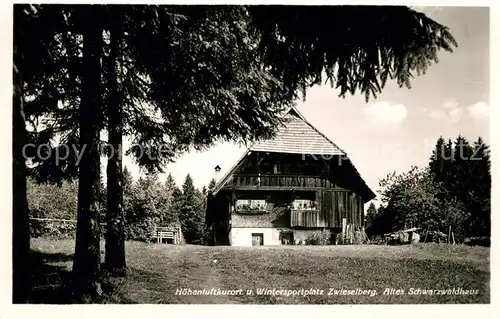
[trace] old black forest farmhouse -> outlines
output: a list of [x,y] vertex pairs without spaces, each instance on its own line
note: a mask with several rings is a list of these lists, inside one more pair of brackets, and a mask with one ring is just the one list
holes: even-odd
[[206,223],[214,238],[212,244],[219,245],[245,246],[302,244],[309,235],[318,230],[330,230],[333,238],[348,227],[354,230],[361,230],[364,225],[364,204],[376,196],[363,180],[345,152],[314,127],[293,107],[285,114],[284,123],[273,139],[257,142],[250,146],[236,164],[229,170],[227,174],[218,180],[208,201]]

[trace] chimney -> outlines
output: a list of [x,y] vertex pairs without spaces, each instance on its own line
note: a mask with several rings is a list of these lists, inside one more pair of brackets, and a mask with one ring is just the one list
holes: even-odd
[[221,167],[219,165],[215,165],[217,166],[214,169],[214,178],[215,182],[218,182],[220,178],[220,173]]

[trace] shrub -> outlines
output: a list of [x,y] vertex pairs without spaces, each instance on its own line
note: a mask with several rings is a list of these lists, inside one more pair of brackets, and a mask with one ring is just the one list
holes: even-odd
[[489,237],[473,237],[469,238],[466,238],[464,242],[465,245],[472,246],[477,246],[490,247],[491,243],[491,241]]
[[317,231],[313,232],[310,236],[307,237],[305,241],[306,245],[330,245],[331,243],[331,232],[328,230],[323,230],[321,231]]
[[57,221],[49,220],[32,219],[30,222],[30,236],[34,238],[40,237],[44,237],[58,239],[74,238],[76,233],[76,222],[72,221]]
[[209,246],[214,245],[214,241],[212,228],[210,227],[204,227],[203,232],[202,244],[205,245]]
[[125,223],[125,231],[127,240],[135,240],[140,241],[147,242],[151,241],[156,225],[153,218],[148,217],[143,219],[143,220],[139,222],[129,223]]
[[387,243],[387,241],[383,236],[379,235],[377,236],[372,236],[370,239],[370,244],[377,245],[386,245]]

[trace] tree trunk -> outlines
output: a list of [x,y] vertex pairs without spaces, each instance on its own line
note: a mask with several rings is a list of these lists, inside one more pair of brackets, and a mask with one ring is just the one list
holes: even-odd
[[[30,280],[31,276],[29,264],[30,254],[29,217],[27,198],[27,184],[26,180],[27,176],[26,162],[23,153],[23,148],[26,142],[26,135],[25,122],[22,72],[23,60],[23,52],[20,43],[22,43],[22,34],[21,25],[14,25],[14,57],[13,80],[14,89],[13,96],[13,128],[12,132],[13,170],[13,218],[12,249],[13,283],[13,303],[23,303],[28,300],[31,284]],[[21,10],[18,5],[14,10]]]
[[101,69],[100,60],[102,48],[102,30],[97,23],[99,19],[94,13],[98,9],[90,5],[88,9],[88,23],[83,26],[83,62],[81,102],[79,112],[80,146],[82,154],[79,169],[78,209],[75,254],[73,268],[72,288],[75,299],[87,302],[92,301],[102,293],[99,282],[100,260],[100,235],[99,212],[100,186],[100,156],[99,152],[100,132],[100,126],[102,118],[100,81],[101,83]]
[[110,51],[108,73],[109,99],[108,102],[108,141],[112,151],[108,159],[107,172],[107,206],[106,219],[107,223],[105,251],[105,261],[106,269],[113,275],[118,275],[122,276],[126,274],[125,241],[124,216],[122,204],[123,200],[122,150],[123,123],[122,114],[122,107],[118,92],[116,62],[119,46],[119,36],[116,30],[110,30]]

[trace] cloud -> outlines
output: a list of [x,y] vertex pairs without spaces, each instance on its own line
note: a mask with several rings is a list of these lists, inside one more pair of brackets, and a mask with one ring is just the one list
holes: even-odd
[[462,118],[464,112],[463,111],[461,108],[457,108],[450,110],[448,114],[450,119],[453,122],[451,123],[456,123],[460,121]]
[[456,100],[452,99],[448,99],[443,102],[441,108],[428,110],[430,109],[423,108],[424,113],[431,118],[436,119],[449,119],[452,123],[456,123],[460,121],[463,117],[466,112],[473,118],[483,120],[488,119],[489,113],[489,104],[483,101],[480,101],[474,104],[465,107],[463,106],[459,106],[459,104]]
[[364,109],[364,113],[369,119],[378,124],[390,124],[394,125],[400,123],[406,118],[408,113],[405,106],[401,104],[391,104],[385,101],[380,101]]
[[470,114],[473,118],[480,119],[487,119],[489,115],[489,107],[488,103],[484,102],[481,101],[467,107],[468,110]]
[[444,111],[440,110],[432,110],[428,111],[428,116],[432,118],[439,119],[441,119],[447,117],[447,115]]
[[447,110],[453,110],[457,108],[458,108],[459,103],[454,99],[446,99],[441,106],[443,108]]
[[442,103],[441,107],[437,109],[425,110],[425,111],[430,118],[437,119],[441,120],[446,119],[450,120],[453,124],[459,122],[462,118],[464,113],[463,109],[459,107],[459,103],[455,99],[449,98]]

